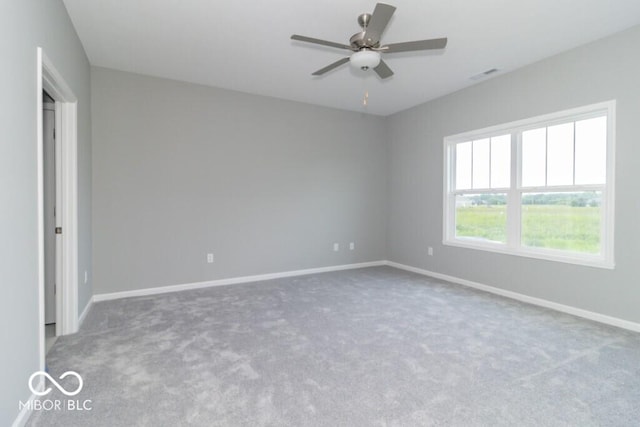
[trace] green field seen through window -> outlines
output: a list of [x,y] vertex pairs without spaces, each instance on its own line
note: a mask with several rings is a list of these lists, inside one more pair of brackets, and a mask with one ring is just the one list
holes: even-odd
[[[521,241],[523,246],[556,249],[574,252],[597,254],[600,250],[601,209],[599,193],[562,193],[551,195],[528,195],[523,197],[522,214]],[[503,195],[484,195],[482,196],[464,196],[459,202],[456,208],[456,238],[465,237],[495,242],[506,243],[507,232],[506,228],[507,220],[506,204]]]

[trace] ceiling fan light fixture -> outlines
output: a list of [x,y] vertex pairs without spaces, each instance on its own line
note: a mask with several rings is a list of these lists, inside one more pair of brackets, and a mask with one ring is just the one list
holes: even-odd
[[380,53],[378,52],[367,49],[363,49],[352,54],[350,58],[351,65],[355,67],[364,71],[377,67],[379,65],[381,58]]

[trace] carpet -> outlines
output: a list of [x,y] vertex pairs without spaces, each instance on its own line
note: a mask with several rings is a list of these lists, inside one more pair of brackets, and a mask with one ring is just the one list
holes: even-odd
[[95,303],[78,334],[60,337],[46,359],[53,379],[70,369],[80,373],[85,384],[78,396],[66,397],[55,387],[47,399],[90,401],[91,411],[34,411],[29,426],[439,426],[617,426],[640,425],[640,334],[615,328],[389,267],[376,267]]

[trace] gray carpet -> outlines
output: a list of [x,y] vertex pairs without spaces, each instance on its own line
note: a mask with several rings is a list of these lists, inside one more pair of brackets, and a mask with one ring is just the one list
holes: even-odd
[[[42,411],[33,414],[29,426],[415,426],[445,425],[466,426],[610,426],[640,425],[640,335],[387,267],[378,267],[96,303],[78,335],[60,337],[47,358],[54,379],[67,370],[76,370],[84,377],[84,390],[72,399],[92,399],[92,412]],[[57,390],[49,399],[64,398]]]

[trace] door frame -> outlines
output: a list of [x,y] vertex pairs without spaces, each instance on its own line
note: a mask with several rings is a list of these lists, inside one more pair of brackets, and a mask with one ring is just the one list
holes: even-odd
[[40,367],[44,369],[45,361],[44,288],[44,223],[43,152],[43,89],[55,100],[56,126],[56,144],[60,146],[61,163],[60,180],[61,194],[60,217],[58,221],[62,226],[61,245],[61,264],[60,273],[61,283],[57,283],[56,306],[56,335],[64,335],[77,332],[78,328],[78,186],[77,141],[77,98],[65,80],[41,47],[37,47],[37,54],[37,181],[38,203],[38,271]]

